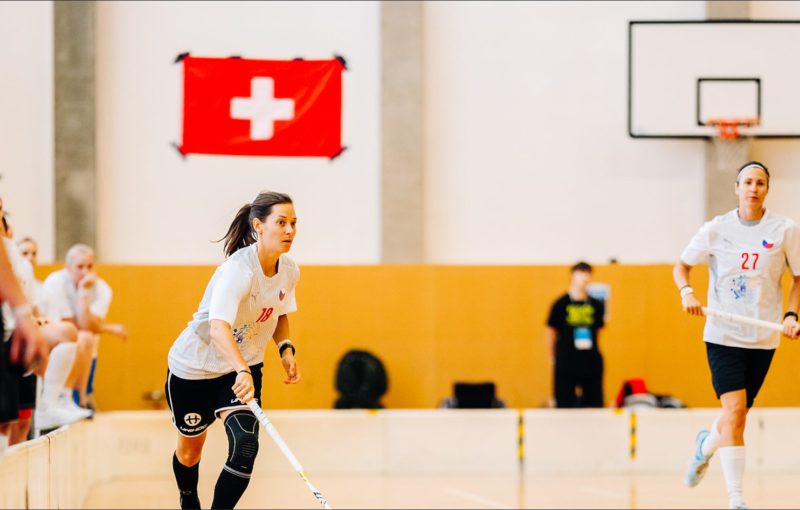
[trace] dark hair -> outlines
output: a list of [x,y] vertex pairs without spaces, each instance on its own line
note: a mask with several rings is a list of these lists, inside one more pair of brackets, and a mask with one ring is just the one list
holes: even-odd
[[263,191],[259,194],[252,203],[244,204],[237,213],[226,234],[220,241],[224,241],[224,251],[227,258],[238,250],[254,243],[258,237],[252,227],[252,221],[255,217],[264,222],[271,213],[274,205],[283,204],[293,204],[292,200],[288,195],[276,192]]
[[571,269],[571,273],[574,273],[578,271],[592,273],[593,270],[591,265],[586,262],[582,261],[579,261],[579,262],[572,266]]
[[749,161],[741,166],[737,171],[737,175],[736,179],[737,185],[739,181],[739,176],[742,171],[750,167],[754,167],[762,169],[765,173],[767,177],[767,182],[769,183],[770,176],[769,171],[766,166],[761,163],[757,161]]

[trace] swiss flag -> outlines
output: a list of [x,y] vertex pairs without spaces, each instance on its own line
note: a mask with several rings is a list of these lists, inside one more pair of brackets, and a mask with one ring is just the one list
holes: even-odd
[[188,56],[182,60],[184,69],[183,139],[180,148],[182,153],[260,156],[305,156],[334,157],[343,151],[341,141],[341,120],[342,72],[345,68],[340,59],[316,61],[296,60],[289,61],[259,60],[236,58],[204,58]]

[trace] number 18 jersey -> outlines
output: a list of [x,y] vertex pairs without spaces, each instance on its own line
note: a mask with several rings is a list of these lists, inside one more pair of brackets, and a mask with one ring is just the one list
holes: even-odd
[[183,379],[211,379],[232,372],[233,368],[217,350],[211,340],[210,320],[221,320],[229,324],[238,347],[246,363],[250,366],[263,362],[266,345],[275,332],[279,316],[297,311],[295,290],[300,274],[296,263],[286,254],[280,255],[277,274],[271,277],[265,277],[259,262],[255,243],[237,251],[218,267],[209,283],[196,313],[170,349],[168,359],[168,365],[171,372]]
[[[767,210],[759,222],[749,222],[739,219],[738,210],[733,210],[704,224],[691,240],[681,256],[682,261],[691,266],[708,260],[709,272],[708,307],[770,322],[782,322],[782,301],[781,278],[786,266],[796,276],[800,275],[800,232],[794,221],[774,214]],[[710,343],[742,348],[775,349],[780,341],[780,334],[767,329],[733,323],[707,316],[703,339]]]

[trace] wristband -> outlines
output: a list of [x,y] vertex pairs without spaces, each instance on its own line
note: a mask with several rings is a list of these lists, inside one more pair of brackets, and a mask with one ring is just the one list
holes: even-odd
[[682,287],[679,292],[681,297],[682,298],[686,297],[689,293],[690,294],[694,292],[694,290],[691,286],[687,285],[683,287]]
[[251,371],[247,369],[245,369],[237,371],[237,375],[241,373],[246,373],[252,376],[252,372]]
[[786,312],[783,318],[784,320],[791,316],[797,321],[798,319],[798,315],[797,313],[792,311],[787,311],[789,312]]
[[11,309],[12,313],[15,318],[19,318],[23,316],[32,316],[33,312],[32,307],[30,303],[25,303],[14,307]]
[[291,349],[293,356],[296,352],[296,350],[292,343],[290,339],[285,339],[278,344],[279,355],[282,359],[283,352],[287,349]]

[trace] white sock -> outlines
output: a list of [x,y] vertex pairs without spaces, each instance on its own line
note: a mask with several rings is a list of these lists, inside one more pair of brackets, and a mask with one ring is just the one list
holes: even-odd
[[727,487],[730,502],[742,502],[742,485],[745,468],[745,446],[730,446],[719,448],[719,455],[722,468]]
[[2,456],[9,445],[9,440],[8,436],[4,434],[0,434],[0,457]]
[[57,402],[58,398],[64,390],[66,381],[74,364],[76,353],[76,346],[74,342],[65,342],[59,344],[51,351],[48,366],[43,381],[43,386],[41,402],[41,407],[45,407],[53,405]]
[[706,458],[710,458],[718,448],[720,438],[719,423],[720,418],[718,416],[713,423],[710,430],[710,434],[706,437],[701,446],[701,453]]

